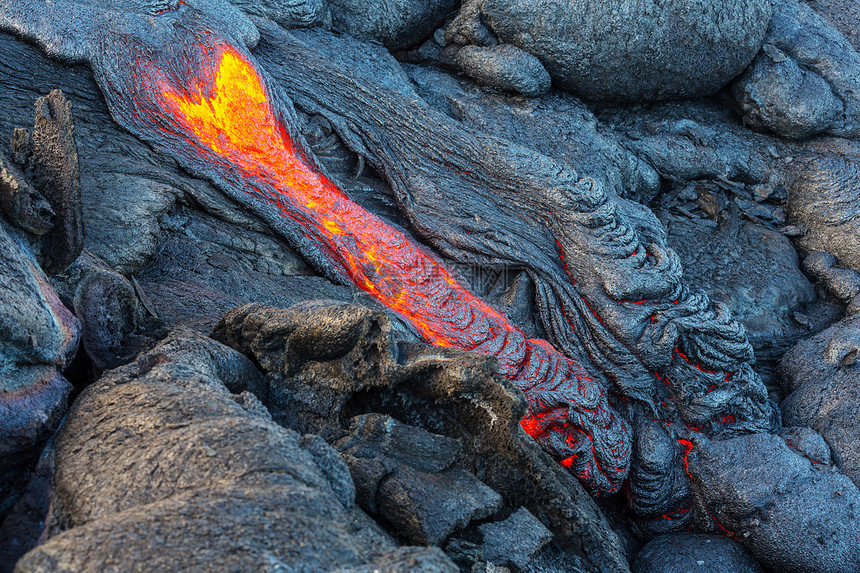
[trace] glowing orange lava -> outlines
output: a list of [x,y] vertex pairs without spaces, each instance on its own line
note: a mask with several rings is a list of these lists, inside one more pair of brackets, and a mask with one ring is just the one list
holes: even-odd
[[[515,382],[529,397],[530,413],[522,423],[528,433],[543,443],[560,444],[559,457],[596,493],[615,492],[626,474],[630,451],[629,432],[624,422],[611,411],[601,389],[577,363],[561,355],[546,342],[529,338],[497,311],[465,289],[432,254],[354,202],[298,152],[271,107],[267,91],[254,67],[236,49],[221,45],[215,81],[181,89],[162,80],[161,90],[166,111],[178,120],[190,140],[215,153],[249,181],[263,181],[277,192],[262,194],[287,217],[300,222],[312,233],[326,257],[361,289],[408,320],[429,343],[480,352],[497,357],[501,374]],[[559,395],[577,405],[579,410],[564,405]],[[568,420],[587,430],[574,431]]]

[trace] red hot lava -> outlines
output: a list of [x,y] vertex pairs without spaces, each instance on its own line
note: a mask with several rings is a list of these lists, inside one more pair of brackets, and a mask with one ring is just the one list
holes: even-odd
[[297,225],[322,256],[366,293],[406,319],[428,342],[496,356],[501,374],[516,384],[526,394],[530,408],[522,428],[576,475],[595,496],[617,491],[626,476],[631,452],[631,433],[626,423],[610,408],[601,385],[592,380],[579,364],[558,352],[547,341],[527,338],[524,332],[462,285],[433,254],[353,201],[313,165],[292,141],[250,56],[221,42],[198,46],[200,60],[215,67],[214,74],[180,81],[177,75],[166,74],[151,62],[140,62],[138,92],[154,103],[167,120],[153,121],[135,99],[137,119],[178,136],[194,150],[191,167],[202,172],[200,161],[208,161],[204,168],[226,174],[225,179],[239,181],[243,191],[263,198],[293,225]]

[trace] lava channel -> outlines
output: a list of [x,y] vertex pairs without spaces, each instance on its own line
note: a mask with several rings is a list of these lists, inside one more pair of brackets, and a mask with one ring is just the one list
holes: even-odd
[[[239,181],[243,191],[261,196],[302,233],[328,261],[365,292],[407,320],[427,342],[496,356],[501,374],[518,386],[527,396],[529,411],[521,423],[525,431],[574,474],[593,495],[605,495],[618,490],[629,469],[632,434],[626,422],[612,410],[600,384],[592,380],[578,363],[558,352],[544,340],[528,339],[523,331],[464,287],[433,254],[356,203],[327,178],[299,151],[271,105],[270,95],[248,55],[224,43],[198,47],[217,69],[206,78],[173,81],[156,67],[147,70],[160,93],[154,98],[172,129],[190,145],[206,151],[195,162],[209,161],[206,165],[185,165],[196,171],[221,170],[230,181]],[[146,76],[147,66],[139,66],[138,73]]]

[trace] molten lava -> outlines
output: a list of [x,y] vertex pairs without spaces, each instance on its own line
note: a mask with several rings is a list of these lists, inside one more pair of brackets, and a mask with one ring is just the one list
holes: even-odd
[[218,168],[238,170],[248,193],[258,193],[281,211],[284,217],[304,229],[306,237],[316,242],[321,253],[365,292],[409,321],[427,342],[483,353],[497,358],[501,374],[516,384],[527,395],[530,411],[522,423],[524,429],[597,495],[616,491],[627,474],[631,447],[630,432],[624,421],[611,411],[601,385],[592,380],[579,364],[559,353],[546,341],[526,338],[526,334],[464,287],[437,258],[396,229],[351,200],[299,152],[272,107],[266,87],[249,59],[237,50],[221,43],[214,47],[218,64],[214,80],[196,79],[190,89],[157,75],[164,110],[189,143],[214,152],[223,164]]

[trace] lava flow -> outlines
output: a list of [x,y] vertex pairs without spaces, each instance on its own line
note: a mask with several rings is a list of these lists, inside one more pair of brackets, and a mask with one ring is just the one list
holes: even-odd
[[274,110],[267,90],[249,56],[227,45],[205,46],[217,68],[211,79],[192,79],[190,88],[168,80],[166,74],[155,75],[162,109],[173,127],[189,144],[206,151],[200,157],[218,156],[207,168],[239,174],[243,192],[259,195],[278,209],[331,264],[364,291],[409,321],[428,342],[496,356],[501,374],[516,384],[527,396],[530,411],[522,423],[524,430],[574,473],[595,496],[616,491],[627,474],[632,440],[628,426],[610,407],[600,384],[593,381],[579,364],[559,353],[546,341],[526,338],[525,333],[463,286],[433,254],[351,200],[299,151]]

